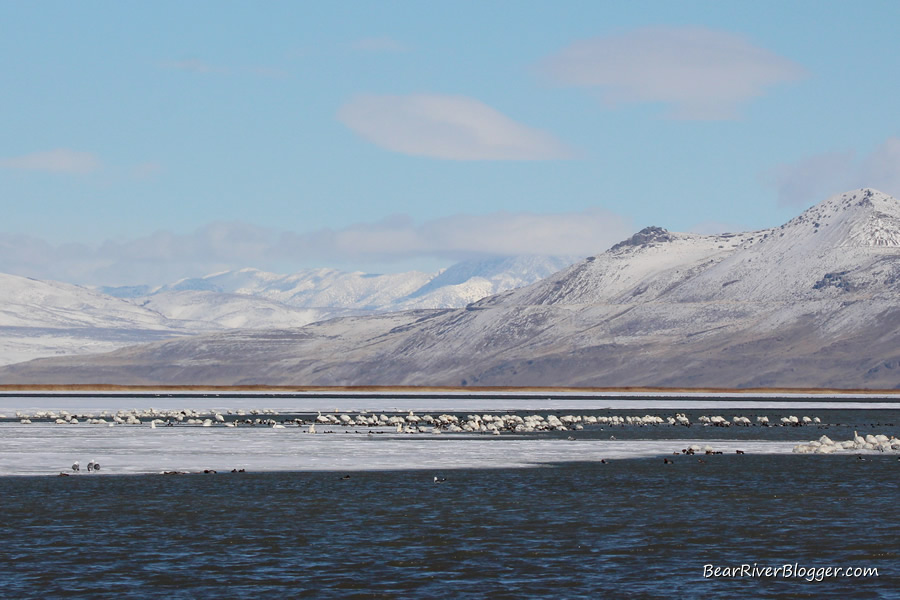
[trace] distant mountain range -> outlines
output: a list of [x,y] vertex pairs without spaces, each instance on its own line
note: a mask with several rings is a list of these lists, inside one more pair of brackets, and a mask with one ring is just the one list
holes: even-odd
[[183,279],[172,284],[152,288],[148,286],[102,287],[97,290],[111,296],[129,299],[139,303],[182,292],[198,292],[250,296],[263,298],[296,308],[356,310],[380,312],[416,308],[437,308],[460,307],[489,295],[535,282],[575,262],[579,257],[545,256],[518,256],[464,261],[436,273],[410,272],[391,274],[370,274],[362,272],[347,272],[331,269],[310,269],[286,275],[270,273],[250,268],[213,274],[198,278]]
[[147,344],[106,354],[37,360],[0,369],[3,382],[162,384],[193,384],[597,386],[900,388],[900,201],[869,188],[834,196],[779,227],[748,233],[713,235],[676,234],[657,227],[647,228],[605,252],[580,261],[531,285],[489,296],[459,309],[420,309],[367,316],[348,316],[288,330],[232,331]]
[[337,316],[370,314],[416,307],[433,308],[460,307],[491,294],[532,283],[572,263],[575,258],[526,256],[463,262],[436,273],[413,272],[379,275],[323,269],[308,270],[284,276],[250,268],[183,280],[164,286],[105,287],[93,290],[73,285],[0,274],[0,365],[41,357],[111,351],[120,347],[163,339],[234,329],[265,329],[297,327]]

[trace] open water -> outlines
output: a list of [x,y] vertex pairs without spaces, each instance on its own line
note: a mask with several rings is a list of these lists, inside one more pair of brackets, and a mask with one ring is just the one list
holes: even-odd
[[[442,471],[447,481],[435,485],[431,471],[208,474],[178,476],[10,477],[0,479],[3,513],[0,528],[0,596],[7,598],[372,598],[736,598],[896,597],[900,588],[900,508],[897,483],[900,466],[895,456],[875,456],[860,462],[855,456],[725,455],[675,458],[673,465],[651,458],[521,469]],[[744,563],[771,566],[797,563],[801,567],[876,567],[880,576],[855,578],[703,578],[704,565],[738,566]]]
[[[795,441],[815,439],[824,432],[835,439],[846,439],[852,432],[897,434],[897,411],[819,411],[826,425],[806,428],[617,428],[609,441],[610,430],[586,429],[573,441],[556,434],[510,437],[305,435],[296,430],[71,426],[5,424],[0,431],[0,460],[11,453],[10,469],[31,454],[48,461],[48,475],[0,476],[0,598],[810,598],[898,598],[900,586],[900,460],[891,454],[795,455],[786,450]],[[103,474],[55,476],[81,439],[88,439],[94,450],[106,438]],[[204,462],[219,460],[218,473],[173,475],[146,474],[153,460],[186,460],[193,444]],[[704,577],[705,569],[744,566],[803,568],[805,576]],[[244,447],[251,456],[271,457],[278,448],[286,449],[273,471],[229,472]],[[716,447],[740,444],[749,453],[691,456],[670,454],[693,439]],[[878,569],[878,576],[826,577],[827,567]],[[145,474],[127,474],[131,458]],[[314,470],[297,470],[296,464],[312,464]],[[142,451],[154,439],[153,453]]]

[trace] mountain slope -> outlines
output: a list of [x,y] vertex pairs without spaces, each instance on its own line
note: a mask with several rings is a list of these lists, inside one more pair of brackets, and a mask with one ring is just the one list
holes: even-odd
[[867,188],[831,198],[778,228],[736,235],[706,236],[673,233],[650,227],[625,242],[535,284],[479,301],[463,309],[413,311],[366,317],[347,317],[292,330],[226,333],[152,344],[97,357],[37,361],[0,370],[3,380],[72,382],[342,385],[357,384],[456,385],[658,385],[671,386],[900,387],[900,204],[893,198]]
[[228,271],[199,278],[182,280],[170,286],[165,286],[159,291],[205,291],[261,297],[299,308],[314,308],[371,309],[389,304],[397,298],[412,293],[430,280],[432,276],[421,272],[375,275],[358,272],[348,273],[333,269],[310,269],[287,275],[281,275],[247,268],[236,271]]
[[313,269],[285,276],[251,269],[224,272],[156,288],[133,286],[92,291],[76,286],[0,275],[0,365],[38,357],[110,351],[126,345],[137,344],[179,335],[206,333],[235,328],[262,329],[300,326],[338,316],[368,314],[403,308],[461,306],[490,294],[535,281],[572,262],[560,257],[514,257],[503,259],[463,262],[435,275],[416,272],[382,275],[343,272],[331,269]]
[[489,295],[535,282],[575,262],[576,257],[536,256],[509,257],[463,261],[436,273],[410,272],[391,274],[368,274],[361,272],[344,272],[333,269],[310,269],[287,275],[281,275],[250,268],[213,274],[198,278],[185,279],[152,290],[143,285],[118,288],[101,288],[105,293],[131,299],[142,305],[155,301],[158,296],[184,292],[206,292],[207,296],[194,296],[194,305],[203,297],[215,302],[224,301],[213,299],[216,293],[264,298],[297,308],[310,308],[327,314],[328,309],[337,309],[335,315],[348,310],[378,312],[416,308],[443,308],[460,307]]
[[216,329],[223,328],[264,329],[290,327],[299,327],[320,320],[326,319],[341,314],[340,309],[311,309],[297,308],[262,297],[206,291],[169,291],[155,294],[141,299],[140,306],[151,310],[172,319],[208,323],[207,329]]
[[0,360],[10,363],[42,356],[70,353],[105,352],[127,345],[194,333],[197,329],[197,323],[173,321],[154,311],[77,286],[56,282],[42,281],[0,273]]

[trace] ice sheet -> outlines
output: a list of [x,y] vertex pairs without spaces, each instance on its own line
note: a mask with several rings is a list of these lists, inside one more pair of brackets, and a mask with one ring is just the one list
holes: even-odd
[[[564,438],[446,434],[374,434],[347,432],[307,434],[306,427],[271,428],[177,427],[122,426],[110,427],[91,425],[63,426],[47,423],[30,424],[7,423],[0,425],[0,475],[53,475],[63,472],[72,473],[71,466],[77,459],[81,466],[80,476],[214,470],[221,472],[243,468],[249,471],[303,471],[322,470],[345,471],[411,469],[441,470],[459,468],[524,467],[556,462],[610,460],[671,454],[689,445],[711,446],[726,453],[741,449],[748,453],[790,453],[796,442],[712,440],[569,440]],[[93,459],[101,464],[100,474],[86,474],[87,463]]]

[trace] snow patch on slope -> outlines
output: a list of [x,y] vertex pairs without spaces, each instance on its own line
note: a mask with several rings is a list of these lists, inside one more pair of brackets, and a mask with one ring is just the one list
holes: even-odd
[[657,227],[649,227],[600,255],[588,258],[536,284],[485,300],[478,305],[519,304],[583,304],[645,302],[653,300],[673,286],[689,277],[699,269],[706,268],[724,259],[755,234],[725,234],[709,236],[696,234],[673,233]]
[[339,311],[335,310],[305,309],[296,308],[261,297],[204,291],[168,291],[155,294],[142,300],[141,306],[165,315],[171,319],[201,321],[225,328],[240,328],[255,329],[297,327],[337,315]]

